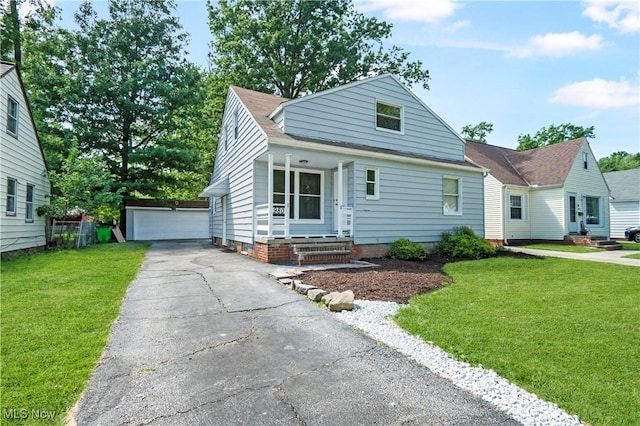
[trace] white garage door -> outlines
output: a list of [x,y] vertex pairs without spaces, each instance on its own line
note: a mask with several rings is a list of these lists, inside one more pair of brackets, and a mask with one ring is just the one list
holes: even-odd
[[184,239],[206,239],[209,235],[209,220],[208,211],[199,209],[183,210],[149,209],[141,210],[133,210],[133,240],[161,240]]

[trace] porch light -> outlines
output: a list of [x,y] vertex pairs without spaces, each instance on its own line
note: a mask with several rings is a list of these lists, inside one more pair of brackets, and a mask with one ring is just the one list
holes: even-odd
[[304,165],[308,164],[308,160],[304,159],[300,160],[299,159],[299,163]]

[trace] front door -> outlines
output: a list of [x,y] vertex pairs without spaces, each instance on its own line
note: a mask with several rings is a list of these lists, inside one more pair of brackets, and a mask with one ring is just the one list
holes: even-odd
[[577,194],[571,193],[568,196],[568,208],[569,218],[568,223],[569,233],[578,233],[579,228],[577,218],[577,207],[576,202],[577,198]]
[[336,171],[333,172],[333,229],[336,233],[338,230],[338,221],[340,217],[340,206],[346,206],[348,184],[347,179],[347,169],[343,169],[343,181],[342,200],[338,200],[338,172]]

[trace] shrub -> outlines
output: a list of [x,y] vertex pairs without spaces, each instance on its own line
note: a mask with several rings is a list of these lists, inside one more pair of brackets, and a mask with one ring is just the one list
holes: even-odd
[[392,243],[389,253],[389,256],[394,259],[405,260],[424,260],[427,255],[425,248],[421,245],[404,238],[400,238]]
[[496,251],[492,245],[481,237],[476,236],[471,228],[464,226],[463,227],[455,228],[453,232],[447,232],[443,233],[441,241],[436,245],[435,252],[442,255],[457,258],[472,258],[476,259],[494,256]]

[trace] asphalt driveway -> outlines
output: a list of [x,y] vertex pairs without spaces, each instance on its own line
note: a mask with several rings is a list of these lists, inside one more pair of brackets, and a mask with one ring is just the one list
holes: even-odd
[[329,313],[267,277],[274,268],[243,256],[214,248],[204,242],[159,242],[152,245],[141,270],[130,286],[121,310],[121,316],[112,328],[109,345],[80,402],[75,418],[79,425],[373,425],[409,424],[430,425],[513,425],[518,423],[481,400],[333,318]]

